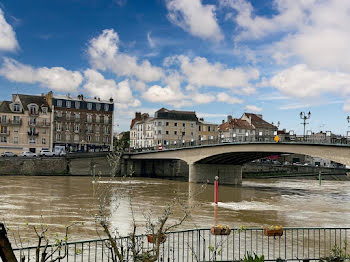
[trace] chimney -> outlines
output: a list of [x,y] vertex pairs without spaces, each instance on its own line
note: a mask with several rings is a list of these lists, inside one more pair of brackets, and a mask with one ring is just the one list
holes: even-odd
[[225,120],[222,120],[222,124],[226,123],[225,122]]
[[204,118],[201,118],[198,120],[203,121],[204,121]]
[[136,112],[135,115],[135,119],[140,120],[141,118],[141,112]]
[[113,103],[113,99],[112,97],[108,100],[112,103]]
[[227,118],[227,122],[231,122],[232,120],[232,115],[228,115]]

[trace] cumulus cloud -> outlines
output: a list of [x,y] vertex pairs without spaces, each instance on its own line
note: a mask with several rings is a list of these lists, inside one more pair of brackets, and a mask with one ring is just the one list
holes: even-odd
[[205,104],[213,102],[215,100],[215,96],[211,94],[201,93],[195,93],[191,95],[192,100],[197,104]]
[[342,95],[346,95],[350,94],[350,74],[338,72],[331,72],[323,70],[314,70],[304,64],[299,64],[286,69],[278,73],[272,77],[269,84],[284,93],[291,96],[300,98],[311,97],[317,97],[325,93],[328,93]]
[[217,101],[220,102],[221,102],[229,104],[242,104],[243,102],[244,101],[240,99],[235,97],[229,96],[227,93],[221,92],[217,94]]
[[199,37],[203,39],[216,41],[220,41],[224,38],[222,34],[216,19],[215,10],[215,5],[203,5],[201,0],[167,0],[166,6],[168,10],[168,19],[174,24],[180,27],[194,36]]
[[180,56],[170,57],[165,60],[165,65],[170,65],[179,62],[181,71],[184,75],[189,84],[194,85],[199,87],[204,86],[210,86],[222,88],[236,88],[240,87],[247,88],[250,84],[250,80],[255,80],[259,78],[259,71],[256,69],[230,68],[223,64],[219,63],[210,63],[206,58],[202,57],[196,57],[191,60],[189,57],[182,55]]
[[153,66],[151,64],[148,60],[138,61],[137,57],[126,54],[119,51],[119,35],[112,29],[104,29],[100,35],[90,40],[88,46],[88,54],[90,63],[94,69],[98,69],[104,71],[109,71],[113,72],[119,76],[134,77],[145,82],[150,82],[159,80],[164,74],[161,68]]
[[116,84],[115,80],[109,79],[105,79],[103,75],[97,71],[90,69],[84,70],[84,74],[86,82],[83,87],[90,96],[96,96],[105,99],[113,98],[118,108],[124,108],[140,106],[141,104],[139,100],[134,98],[128,80],[123,81]]
[[4,76],[9,80],[14,82],[27,83],[39,83],[43,87],[58,91],[75,91],[79,87],[82,82],[83,78],[80,72],[67,70],[62,67],[54,67],[50,68],[44,67],[38,68],[34,68],[31,66],[22,64],[16,60],[8,58],[4,58],[3,66],[0,69],[0,75]]
[[246,111],[258,113],[262,111],[263,109],[257,106],[253,105],[246,105],[245,108]]
[[8,51],[12,51],[16,50],[19,46],[18,41],[17,43],[16,35],[12,27],[8,24],[6,20],[5,21],[4,13],[0,7],[0,52],[1,50]]

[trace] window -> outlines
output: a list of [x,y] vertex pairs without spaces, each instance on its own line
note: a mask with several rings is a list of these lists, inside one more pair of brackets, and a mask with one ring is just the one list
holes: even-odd
[[176,123],[175,121],[174,126],[177,126],[177,122]]
[[32,105],[29,107],[30,114],[35,115],[37,115],[38,114],[37,107],[38,106]]
[[191,136],[193,136],[193,132],[191,132]]
[[46,134],[47,133],[46,128],[43,128],[42,131],[43,134]]
[[97,125],[96,126],[96,133],[100,133],[99,132],[100,127]]
[[46,143],[46,138],[42,138],[42,144],[45,145]]
[[20,112],[21,111],[20,108],[20,104],[14,104],[13,109],[14,112]]
[[101,104],[97,103],[99,104],[96,104],[96,110],[99,111],[101,110]]
[[87,106],[88,110],[92,110],[92,103],[87,103]]
[[185,132],[182,132],[182,136],[185,136]]
[[70,131],[70,123],[67,123],[66,126],[66,131]]
[[7,137],[6,136],[2,136],[0,141],[3,143],[7,143]]
[[109,129],[108,126],[105,126],[104,129],[104,133],[107,134],[109,133]]
[[209,125],[208,127],[208,131],[210,132],[211,131],[211,127]]
[[13,118],[13,122],[16,124],[20,124],[21,120],[19,116],[14,116]]
[[56,114],[57,117],[62,117],[62,111],[57,111]]
[[191,122],[191,128],[195,127],[194,126],[193,122],[192,124]]
[[80,125],[76,124],[74,126],[74,130],[75,132],[79,132],[80,127],[78,126]]
[[161,126],[163,124],[160,122],[158,122],[158,126]]
[[68,112],[66,114],[66,119],[69,120],[70,120],[71,116],[71,114],[72,113]]
[[62,129],[62,125],[59,121],[56,126],[56,130],[59,131],[63,130]]
[[187,124],[183,123],[182,126],[185,127],[186,125]]
[[70,134],[66,134],[66,141],[70,141]]
[[57,107],[62,107],[62,100],[57,100]]
[[48,110],[47,107],[43,107],[42,109],[42,113],[45,115],[46,115]]
[[100,115],[96,115],[96,122],[99,123],[100,121]]
[[75,114],[75,120],[79,121],[80,119],[80,114],[76,113]]
[[158,134],[161,135],[161,130],[158,130]]
[[35,125],[36,123],[36,118],[31,117],[29,123],[31,125]]
[[76,101],[75,102],[75,107],[76,109],[80,109],[80,102]]
[[100,136],[95,136],[95,141],[98,142],[100,141]]
[[87,122],[90,123],[92,122],[92,116],[93,115],[89,114],[87,116]]
[[177,131],[174,131],[174,135],[177,135]]
[[107,104],[104,105],[104,110],[107,111],[109,111],[109,105]]
[[91,142],[91,136],[89,134],[87,137],[87,141],[90,142]]
[[66,101],[66,106],[67,108],[71,108],[71,101]]
[[19,128],[17,127],[15,127],[14,130],[15,133],[18,133],[19,132]]
[[166,131],[166,135],[169,135],[169,131]]
[[79,135],[74,135],[74,142],[79,142]]
[[14,137],[13,142],[14,144],[18,144],[19,138],[18,137]]
[[198,126],[198,131],[201,131],[201,126]]
[[58,133],[56,135],[56,141],[61,141],[61,135],[62,134]]
[[2,115],[1,118],[1,122],[3,123],[7,123],[7,116],[6,115]]
[[34,138],[29,138],[29,143],[32,144],[36,144],[36,139]]
[[166,126],[169,126],[169,122],[166,122]]
[[104,116],[104,124],[108,124],[109,121],[109,117],[108,116]]

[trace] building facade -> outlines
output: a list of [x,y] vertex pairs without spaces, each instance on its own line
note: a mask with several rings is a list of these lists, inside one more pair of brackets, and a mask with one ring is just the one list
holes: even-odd
[[68,152],[73,152],[77,151],[86,152],[113,151],[113,129],[114,105],[112,97],[109,101],[103,101],[98,98],[92,99],[87,99],[82,95],[78,95],[78,97],[73,97],[69,95],[65,96],[54,95],[51,91],[46,96],[51,109],[51,116],[52,120],[51,125],[51,150],[64,150]]
[[213,141],[217,141],[218,137],[218,125],[204,121],[204,119],[202,118],[200,118],[197,123],[197,141],[208,141],[206,140]]
[[6,151],[10,151],[18,155],[25,151],[30,151],[34,153],[39,153],[41,149],[48,149],[50,146],[50,137],[51,109],[45,96],[37,96],[18,94],[12,94],[12,101],[4,101],[0,103],[0,153]]
[[255,131],[255,141],[273,141],[273,139],[277,134],[278,128],[272,124],[271,124],[264,120],[262,114],[244,113],[240,119],[243,120],[247,121],[250,125],[254,127]]
[[223,120],[221,125],[219,125],[219,137],[222,142],[250,142],[255,141],[255,130],[254,126],[249,123],[248,121],[241,119],[231,118],[233,117],[229,115],[226,122]]

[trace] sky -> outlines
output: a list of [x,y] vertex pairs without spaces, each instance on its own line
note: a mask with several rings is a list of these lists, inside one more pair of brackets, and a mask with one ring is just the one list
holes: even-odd
[[34,1],[12,0],[0,0],[0,100],[10,100],[13,93],[39,94],[52,90],[56,94],[83,94],[88,97],[113,98],[116,106],[115,117],[115,131],[120,132],[129,129],[130,122],[136,111],[146,112],[152,114],[162,107],[170,109],[196,111],[197,115],[210,122],[219,123],[229,115],[239,118],[244,112],[260,113],[267,122],[280,122],[280,129],[294,130],[298,135],[303,133],[299,112],[312,112],[306,129],[314,132],[331,130],[335,133],[345,135],[350,125],[346,120],[350,107],[350,0],[140,0],[38,0]]

